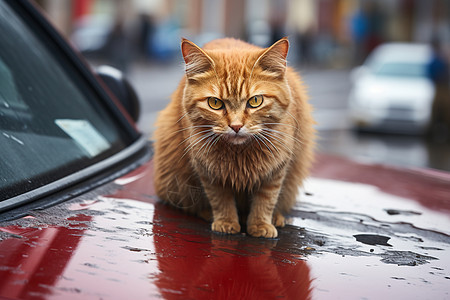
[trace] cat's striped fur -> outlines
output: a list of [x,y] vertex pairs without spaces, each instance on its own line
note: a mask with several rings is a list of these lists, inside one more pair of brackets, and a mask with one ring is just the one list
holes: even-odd
[[155,136],[155,185],[158,196],[163,200],[190,213],[212,220],[212,231],[233,234],[241,231],[241,225],[246,225],[246,230],[250,235],[272,238],[277,236],[277,228],[285,225],[285,217],[295,203],[299,187],[307,175],[313,160],[314,137],[313,120],[305,89],[299,76],[292,68],[285,66],[289,44],[285,37],[265,50],[236,39],[222,39],[213,41],[200,48],[190,41],[183,39],[181,47],[186,66],[186,73],[173,95],[170,104],[159,114]]

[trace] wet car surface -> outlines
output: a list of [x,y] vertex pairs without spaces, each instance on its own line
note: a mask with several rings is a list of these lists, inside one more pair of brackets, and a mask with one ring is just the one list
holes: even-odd
[[[433,171],[392,169],[384,166],[360,164],[329,156],[320,156],[312,177],[308,180],[288,225],[280,230],[278,239],[253,238],[246,235],[219,235],[210,231],[210,224],[158,202],[152,186],[152,165],[151,161],[125,176],[82,196],[46,210],[32,212],[29,216],[1,224],[0,261],[0,295],[10,298],[83,299],[163,298],[168,299],[337,299],[377,299],[381,298],[442,299],[449,297],[450,270],[450,229],[450,174]],[[405,189],[401,182],[410,182],[410,189]],[[390,181],[389,176],[394,176],[395,182]]]
[[[25,68],[16,48],[0,47],[4,84],[15,89],[14,97],[4,98],[1,110],[2,163],[9,163],[11,172],[4,172],[5,168],[0,168],[0,212],[0,299],[10,299],[310,299],[449,298],[450,235],[450,174],[431,170],[395,168],[354,162],[330,156],[320,155],[286,227],[280,230],[278,239],[253,238],[245,234],[221,235],[212,232],[208,223],[160,203],[153,189],[153,169],[151,144],[136,129],[131,117],[135,109],[128,109],[130,115],[104,87],[33,8],[27,1],[0,0],[0,5],[8,14],[0,14],[0,31],[6,29],[22,43],[35,42],[46,56],[38,55],[35,47],[18,47],[26,54],[31,54],[29,61],[43,64]],[[63,115],[76,112],[62,104],[60,95],[76,95],[63,90],[51,96],[35,97],[36,93],[26,93],[32,83],[35,90],[51,91],[50,87],[61,87],[58,83],[68,83],[69,91],[92,92],[77,98],[86,107],[75,115]],[[37,166],[46,167],[55,162],[53,177],[30,167],[47,153],[48,159]],[[58,67],[58,73],[71,76],[42,76],[41,65]],[[73,168],[66,170],[67,164],[56,164],[58,155],[69,160]],[[7,183],[19,171],[27,172],[13,185]],[[48,122],[36,133],[36,125],[46,118]],[[34,70],[37,80],[28,80],[29,69]],[[15,35],[16,29],[23,29],[27,36]],[[60,141],[58,151],[48,141]],[[22,118],[17,112],[25,111],[30,118]],[[107,124],[96,124],[100,119],[109,120]],[[93,118],[86,118],[86,111],[91,111]],[[50,104],[52,99],[52,109],[41,109]]]

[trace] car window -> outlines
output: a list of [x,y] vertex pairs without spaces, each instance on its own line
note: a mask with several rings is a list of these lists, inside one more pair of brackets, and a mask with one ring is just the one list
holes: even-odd
[[394,63],[388,63],[378,64],[374,66],[374,74],[378,76],[389,76],[410,77],[426,77],[426,67],[424,64],[414,63],[405,63],[401,62],[397,63],[393,62]]
[[123,149],[133,142],[107,109],[105,104],[80,74],[56,49],[44,36],[27,23],[21,19],[21,15],[17,13],[4,2],[0,0],[0,201],[7,199],[32,190],[94,164]]

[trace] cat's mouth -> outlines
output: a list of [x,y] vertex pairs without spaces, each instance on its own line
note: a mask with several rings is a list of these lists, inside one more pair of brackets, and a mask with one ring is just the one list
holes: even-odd
[[232,144],[238,145],[246,143],[251,140],[251,134],[250,134],[246,132],[237,132],[239,133],[232,132],[228,132],[224,134],[223,133],[223,138],[227,141]]

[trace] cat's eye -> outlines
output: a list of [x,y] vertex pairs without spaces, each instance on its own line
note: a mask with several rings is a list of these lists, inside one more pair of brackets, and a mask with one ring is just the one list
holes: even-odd
[[217,98],[213,97],[209,97],[207,100],[210,107],[215,110],[218,110],[224,107],[224,105],[223,101]]
[[248,105],[253,108],[256,108],[260,106],[263,102],[263,96],[261,95],[257,95],[252,97],[248,100]]

